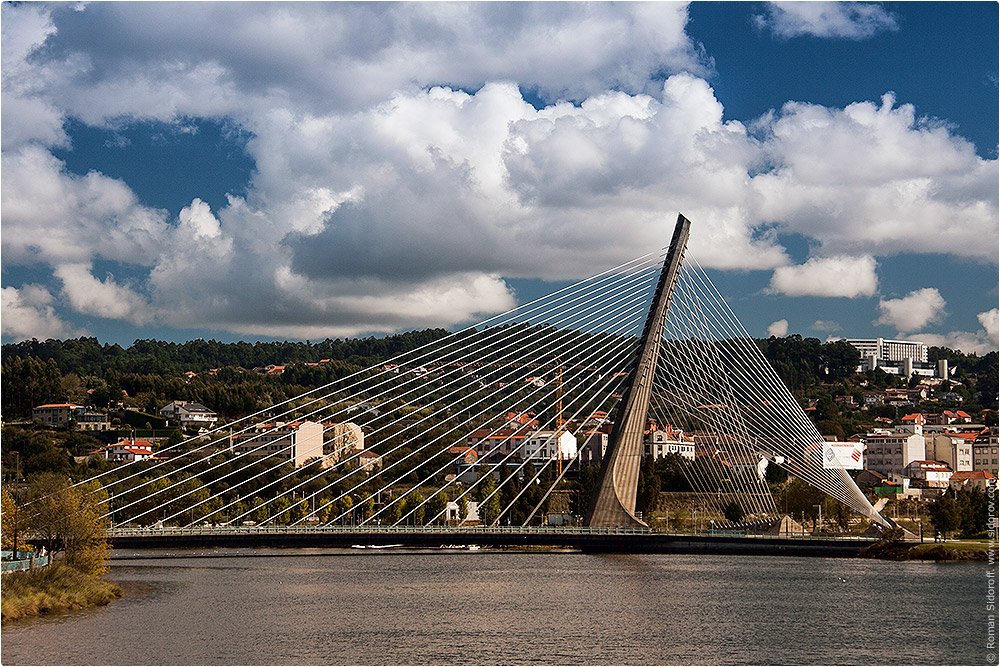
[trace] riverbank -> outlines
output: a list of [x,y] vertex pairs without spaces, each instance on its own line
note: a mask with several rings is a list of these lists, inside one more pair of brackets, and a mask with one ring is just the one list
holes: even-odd
[[919,560],[988,562],[988,545],[984,543],[943,542],[914,544],[905,542],[881,542],[867,547],[859,552],[859,557],[898,561]]
[[81,572],[66,565],[59,563],[29,571],[5,574],[0,581],[2,596],[0,603],[0,616],[4,622],[17,619],[58,612],[104,605],[122,596],[122,590],[115,584]]

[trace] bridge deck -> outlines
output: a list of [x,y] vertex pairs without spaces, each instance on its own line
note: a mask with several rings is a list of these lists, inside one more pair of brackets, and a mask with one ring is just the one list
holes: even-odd
[[859,537],[827,538],[654,533],[630,528],[423,528],[394,527],[354,529],[347,527],[315,528],[199,528],[112,530],[108,535],[113,547],[121,549],[169,548],[337,547],[397,545],[414,548],[431,548],[460,544],[506,548],[535,547],[572,548],[591,553],[740,554],[851,557],[876,540]]

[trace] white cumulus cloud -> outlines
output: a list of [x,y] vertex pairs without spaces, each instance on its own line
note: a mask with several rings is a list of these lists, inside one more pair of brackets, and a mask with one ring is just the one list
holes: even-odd
[[978,314],[977,317],[986,333],[988,340],[996,350],[1000,340],[1000,319],[997,308],[992,309]]
[[65,338],[83,334],[57,315],[53,306],[53,297],[43,286],[28,284],[19,289],[12,287],[3,287],[0,291],[2,295],[0,326],[3,335],[16,340],[35,338],[43,340],[50,338]]
[[811,258],[801,265],[783,266],[775,269],[770,282],[769,291],[795,297],[809,296],[854,298],[872,296],[877,290],[876,260],[870,256],[853,257],[847,256]]
[[769,336],[782,337],[786,336],[788,332],[789,324],[785,318],[771,323],[767,329],[767,333]]
[[911,292],[900,299],[884,299],[879,302],[880,317],[875,323],[895,327],[898,332],[910,332],[918,330],[933,322],[939,322],[945,314],[946,301],[935,288],[924,288]]

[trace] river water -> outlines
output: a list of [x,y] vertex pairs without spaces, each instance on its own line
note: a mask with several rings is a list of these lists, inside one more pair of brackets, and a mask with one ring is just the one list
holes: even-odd
[[987,649],[987,565],[979,564],[739,556],[628,555],[491,551],[300,550],[228,552],[130,552],[131,560],[112,560],[109,578],[121,584],[127,596],[105,607],[5,624],[0,645],[3,664],[213,665],[305,664],[996,664],[996,649]]

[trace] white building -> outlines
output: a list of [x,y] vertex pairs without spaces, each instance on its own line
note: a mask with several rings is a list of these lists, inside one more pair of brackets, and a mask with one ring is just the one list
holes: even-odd
[[[453,501],[449,501],[446,506],[445,515],[444,514],[446,523],[459,523],[463,518],[460,514],[460,506],[458,502]],[[478,512],[478,503],[475,501],[467,501],[467,516],[464,518],[466,522],[479,522],[480,518]]]
[[176,421],[186,430],[210,429],[218,420],[216,413],[199,403],[184,401],[172,401],[159,410],[160,415],[169,420]]
[[954,472],[947,465],[937,461],[917,460],[909,463],[904,470],[906,477],[916,481],[916,484],[911,483],[910,487],[935,488],[946,489]]
[[359,453],[357,458],[359,467],[369,473],[382,467],[382,457],[376,453],[369,450],[364,450]]
[[694,438],[686,435],[680,430],[676,430],[667,424],[663,429],[655,429],[644,433],[644,454],[655,459],[665,458],[668,454],[678,454],[691,461],[695,461],[695,445]]
[[905,341],[877,338],[875,339],[848,339],[844,341],[855,347],[860,352],[862,359],[873,357],[879,360],[897,362],[907,359],[925,364],[928,360],[928,348],[924,343],[913,341]]
[[609,438],[608,434],[599,430],[590,430],[581,433],[584,439],[583,443],[580,449],[580,464],[600,465],[608,446]]
[[914,375],[930,378],[949,378],[948,362],[944,359],[936,364],[928,363],[928,349],[926,344],[915,341],[904,341],[879,338],[875,339],[849,339],[845,341],[857,349],[861,356],[861,362],[857,368],[858,373],[879,369],[889,374],[908,378]]
[[231,441],[231,448],[236,454],[256,458],[273,456],[293,462],[295,467],[300,467],[311,459],[323,457],[323,428],[321,424],[309,421],[302,422],[279,422],[258,424],[252,431],[232,436]]
[[32,412],[32,419],[40,421],[47,426],[55,427],[67,425],[77,412],[85,407],[68,403],[61,403],[59,404],[46,404],[33,407]]
[[147,460],[153,457],[153,445],[147,441],[137,440],[126,440],[99,449],[91,453],[90,456],[101,456],[110,461],[124,461],[129,462]]
[[973,452],[973,470],[980,471],[987,471],[996,476],[1000,475],[998,461],[998,440],[996,432],[994,427],[989,436],[981,436],[972,444]]
[[576,457],[578,449],[577,438],[570,432],[563,430],[558,431],[546,430],[539,430],[531,433],[524,439],[523,459],[536,459],[546,460],[555,459],[570,460]]
[[925,433],[925,459],[946,463],[954,471],[973,471],[973,446],[963,438],[945,433]]
[[866,445],[865,458],[865,469],[877,472],[887,477],[894,475],[901,475],[911,462],[925,459],[925,442],[923,432],[923,417],[918,415],[912,424],[898,426],[889,432],[873,432],[866,435],[864,441]]

